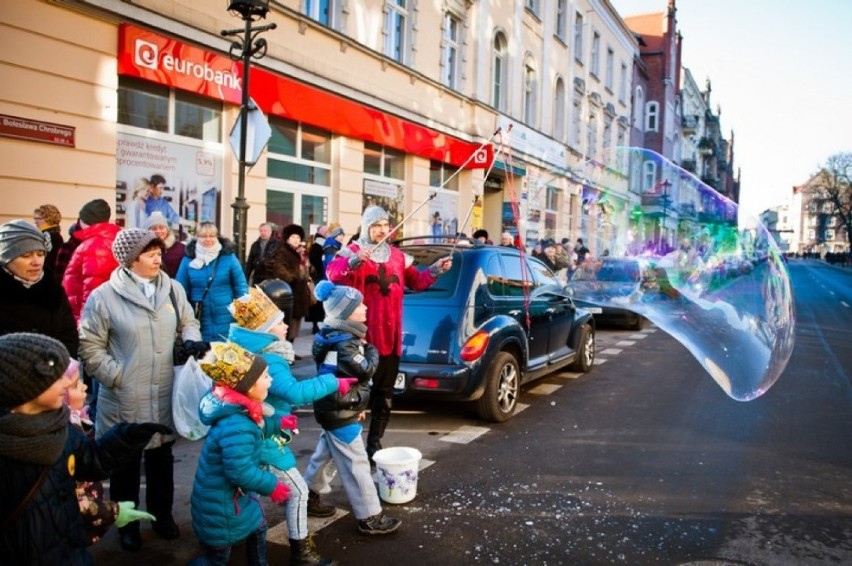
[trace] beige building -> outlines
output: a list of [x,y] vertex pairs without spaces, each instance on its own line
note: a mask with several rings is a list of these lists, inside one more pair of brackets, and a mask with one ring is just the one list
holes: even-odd
[[[595,229],[583,206],[583,190],[622,191],[615,147],[624,142],[628,124],[631,65],[638,48],[632,35],[607,1],[530,0],[502,3],[445,0],[441,2],[356,0],[271,2],[269,15],[255,25],[274,23],[278,28],[256,36],[267,41],[266,56],[253,62],[248,91],[268,120],[273,135],[247,176],[248,243],[256,237],[255,227],[264,220],[313,226],[338,220],[350,234],[358,225],[362,207],[373,202],[387,207],[396,222],[413,213],[404,235],[465,232],[484,226],[493,236],[514,224],[513,204],[520,204],[518,223],[526,238],[582,236]],[[0,190],[3,194],[0,221],[31,216],[34,206],[50,202],[61,208],[66,229],[84,202],[99,197],[113,203],[117,222],[134,226],[152,206],[169,206],[186,227],[201,220],[216,220],[225,235],[233,234],[232,204],[238,192],[238,164],[230,131],[239,114],[243,68],[229,57],[230,41],[219,32],[244,27],[219,1],[138,0],[132,3],[107,0],[22,0],[8,4],[0,15],[0,61],[5,77],[0,98]],[[143,181],[164,179],[164,201],[147,200]],[[493,142],[493,162],[476,154],[485,142]],[[475,194],[484,195],[471,210]]]

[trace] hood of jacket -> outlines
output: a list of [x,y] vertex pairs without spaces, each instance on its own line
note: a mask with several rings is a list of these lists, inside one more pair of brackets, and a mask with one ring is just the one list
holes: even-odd
[[99,236],[108,238],[110,240],[114,240],[121,227],[108,221],[105,221],[87,226],[87,227],[79,229],[73,233],[73,237],[81,241],[84,241],[91,238]]
[[198,411],[201,422],[207,426],[211,426],[217,421],[234,414],[246,412],[246,408],[238,404],[228,402],[216,396],[211,390],[204,395],[199,403]]
[[259,354],[268,346],[280,338],[270,333],[252,330],[242,327],[235,323],[231,323],[228,334],[228,340],[236,343],[252,353]]
[[[233,254],[235,254],[236,248],[234,243],[229,239],[218,236],[217,238],[222,246],[219,256]],[[194,259],[196,255],[197,240],[195,238],[185,245],[186,252],[186,256]]]
[[129,302],[134,304],[142,308],[156,313],[162,305],[171,300],[169,296],[171,288],[171,280],[167,274],[161,270],[158,274],[155,280],[156,291],[155,292],[155,299],[153,304],[144,294],[140,286],[126,268],[117,268],[111,273],[109,283],[117,294]]

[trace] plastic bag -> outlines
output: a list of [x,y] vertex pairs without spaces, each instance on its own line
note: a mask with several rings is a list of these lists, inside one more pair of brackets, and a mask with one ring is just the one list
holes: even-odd
[[194,357],[190,357],[185,364],[174,368],[175,376],[172,395],[172,412],[176,432],[188,440],[197,440],[203,438],[208,432],[210,427],[201,423],[199,415],[199,404],[202,398],[213,386],[212,380],[202,371],[198,363]]

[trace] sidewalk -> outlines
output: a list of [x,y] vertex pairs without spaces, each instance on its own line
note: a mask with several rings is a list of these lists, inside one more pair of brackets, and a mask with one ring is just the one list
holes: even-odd
[[[124,552],[120,547],[116,529],[112,528],[104,539],[88,548],[97,565],[123,564],[127,566],[160,566],[184,564],[202,551],[191,528],[190,499],[197,461],[204,441],[189,441],[180,437],[175,446],[175,492],[173,510],[174,517],[181,530],[180,539],[173,541],[166,541],[158,538],[152,531],[148,522],[142,521],[142,549],[137,553]],[[270,563],[286,564],[289,560],[289,546],[283,510],[263,498],[267,519],[269,523],[268,548]],[[303,473],[306,462],[316,443],[320,429],[313,419],[312,411],[308,408],[297,411],[300,421],[300,433],[294,441],[293,449],[299,460],[299,468]],[[315,365],[311,353],[312,338],[311,323],[306,323],[294,344],[295,352],[303,358],[292,365],[292,371],[297,378],[311,377],[315,375]],[[326,519],[309,519],[309,531],[314,532],[349,513],[340,509],[336,516]],[[239,548],[233,552],[230,564],[243,564],[243,550]],[[140,496],[140,507],[145,509],[145,479],[143,474]]]

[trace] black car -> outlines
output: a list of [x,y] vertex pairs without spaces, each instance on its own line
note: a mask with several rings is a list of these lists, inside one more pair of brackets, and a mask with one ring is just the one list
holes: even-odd
[[587,372],[593,365],[595,353],[595,323],[588,312],[576,307],[561,283],[543,263],[512,248],[465,243],[454,248],[449,244],[399,244],[401,250],[413,257],[416,267],[424,269],[440,258],[452,254],[453,267],[428,290],[405,295],[403,314],[403,348],[396,388],[405,397],[475,402],[478,413],[485,420],[502,423],[514,415],[521,385],[567,366],[576,371]]
[[644,319],[641,315],[627,308],[616,306],[619,301],[627,304],[631,299],[635,299],[642,295],[643,274],[647,268],[639,259],[630,258],[602,257],[598,260],[590,259],[579,266],[573,274],[569,283],[569,290],[576,304],[592,313],[598,323],[623,325],[632,330],[641,330]]

